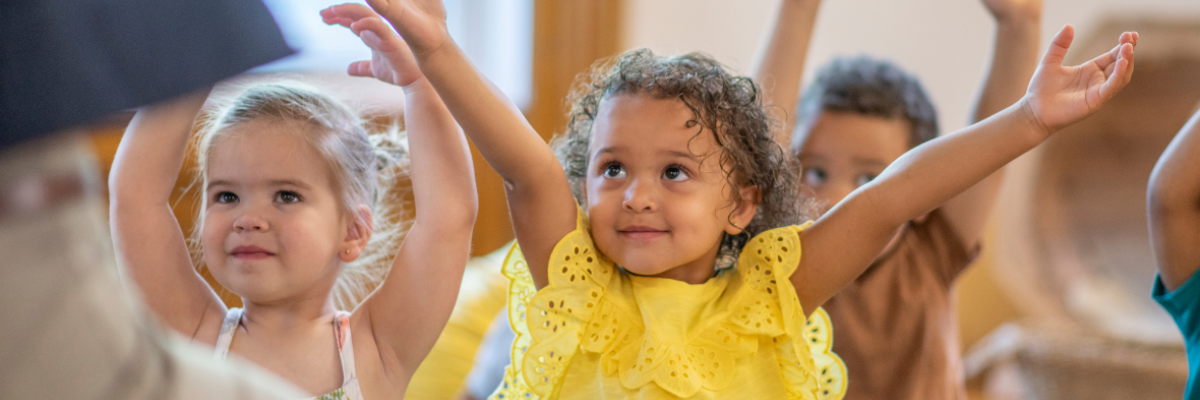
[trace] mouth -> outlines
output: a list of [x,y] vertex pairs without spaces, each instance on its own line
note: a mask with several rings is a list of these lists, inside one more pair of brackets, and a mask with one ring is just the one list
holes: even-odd
[[618,230],[619,234],[624,237],[635,240],[648,240],[658,238],[668,234],[669,230],[660,229],[651,227],[633,225]]
[[229,254],[233,257],[239,259],[250,260],[263,259],[274,256],[275,254],[259,247],[255,246],[248,246],[244,245],[235,247]]

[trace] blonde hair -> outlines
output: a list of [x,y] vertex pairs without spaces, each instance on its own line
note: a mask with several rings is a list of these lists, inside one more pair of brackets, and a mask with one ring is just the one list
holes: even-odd
[[[207,178],[208,159],[214,145],[227,135],[228,128],[257,119],[267,118],[308,123],[317,129],[296,131],[296,139],[304,141],[319,153],[329,169],[342,211],[373,227],[369,242],[359,257],[344,266],[331,292],[336,308],[350,311],[377,287],[387,275],[403,236],[407,231],[409,219],[403,215],[402,197],[392,192],[399,181],[407,177],[407,143],[405,134],[394,128],[382,133],[369,135],[360,116],[346,104],[310,86],[294,82],[255,83],[242,90],[231,100],[219,102],[204,113],[194,147],[197,167],[197,182],[202,191]],[[196,267],[203,267],[200,235],[204,220],[198,217],[189,242]],[[372,221],[363,221],[354,208],[364,204],[370,208]],[[207,204],[206,196],[201,196],[200,215]]]

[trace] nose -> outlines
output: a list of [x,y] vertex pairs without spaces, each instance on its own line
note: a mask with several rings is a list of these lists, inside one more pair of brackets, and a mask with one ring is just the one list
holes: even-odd
[[657,210],[657,206],[656,191],[653,183],[645,182],[643,179],[635,179],[631,180],[629,185],[626,189],[622,205],[626,210],[634,212],[652,212]]
[[264,232],[269,229],[269,225],[266,219],[262,218],[258,213],[249,210],[240,214],[234,221],[234,230],[239,233],[249,231]]

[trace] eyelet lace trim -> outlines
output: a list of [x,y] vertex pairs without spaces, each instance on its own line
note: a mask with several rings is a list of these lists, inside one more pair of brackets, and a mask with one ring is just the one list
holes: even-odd
[[678,397],[690,397],[702,389],[719,391],[734,379],[736,362],[758,351],[760,337],[771,337],[789,399],[841,399],[846,389],[846,369],[840,358],[832,352],[832,333],[828,315],[820,308],[807,320],[789,278],[800,260],[799,232],[812,224],[774,229],[753,237],[740,255],[735,279],[727,290],[738,290],[728,309],[732,317],[708,327],[690,343],[670,343],[645,330],[639,313],[606,297],[611,284],[616,286],[617,270],[612,262],[596,251],[582,217],[576,229],[562,239],[552,251],[548,287],[536,291],[520,248],[515,244],[504,263],[503,272],[510,279],[509,318],[517,337],[512,348],[512,364],[506,368],[505,379],[492,399],[557,399],[570,360],[580,351],[598,354],[604,375],[619,375],[622,386],[635,390],[651,383]]

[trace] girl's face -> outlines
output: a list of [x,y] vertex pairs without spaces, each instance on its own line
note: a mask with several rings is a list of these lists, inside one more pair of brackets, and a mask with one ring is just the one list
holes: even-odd
[[315,129],[302,122],[260,119],[233,126],[210,150],[205,193],[207,203],[203,213],[202,244],[204,260],[217,281],[236,294],[257,303],[270,303],[316,296],[327,297],[341,268],[339,255],[345,255],[350,218],[346,218],[335,193],[330,173],[318,152],[296,137],[294,130]]
[[593,237],[599,249],[616,263],[635,274],[665,277],[695,283],[703,282],[711,276],[722,233],[738,234],[750,221],[758,208],[752,188],[738,190],[743,201],[731,201],[732,190],[719,164],[720,148],[709,130],[700,131],[700,125],[689,126],[688,122],[694,119],[693,113],[680,99],[660,99],[645,95],[623,94],[603,100],[593,126],[593,134],[589,148],[589,169],[585,186],[585,196]]

